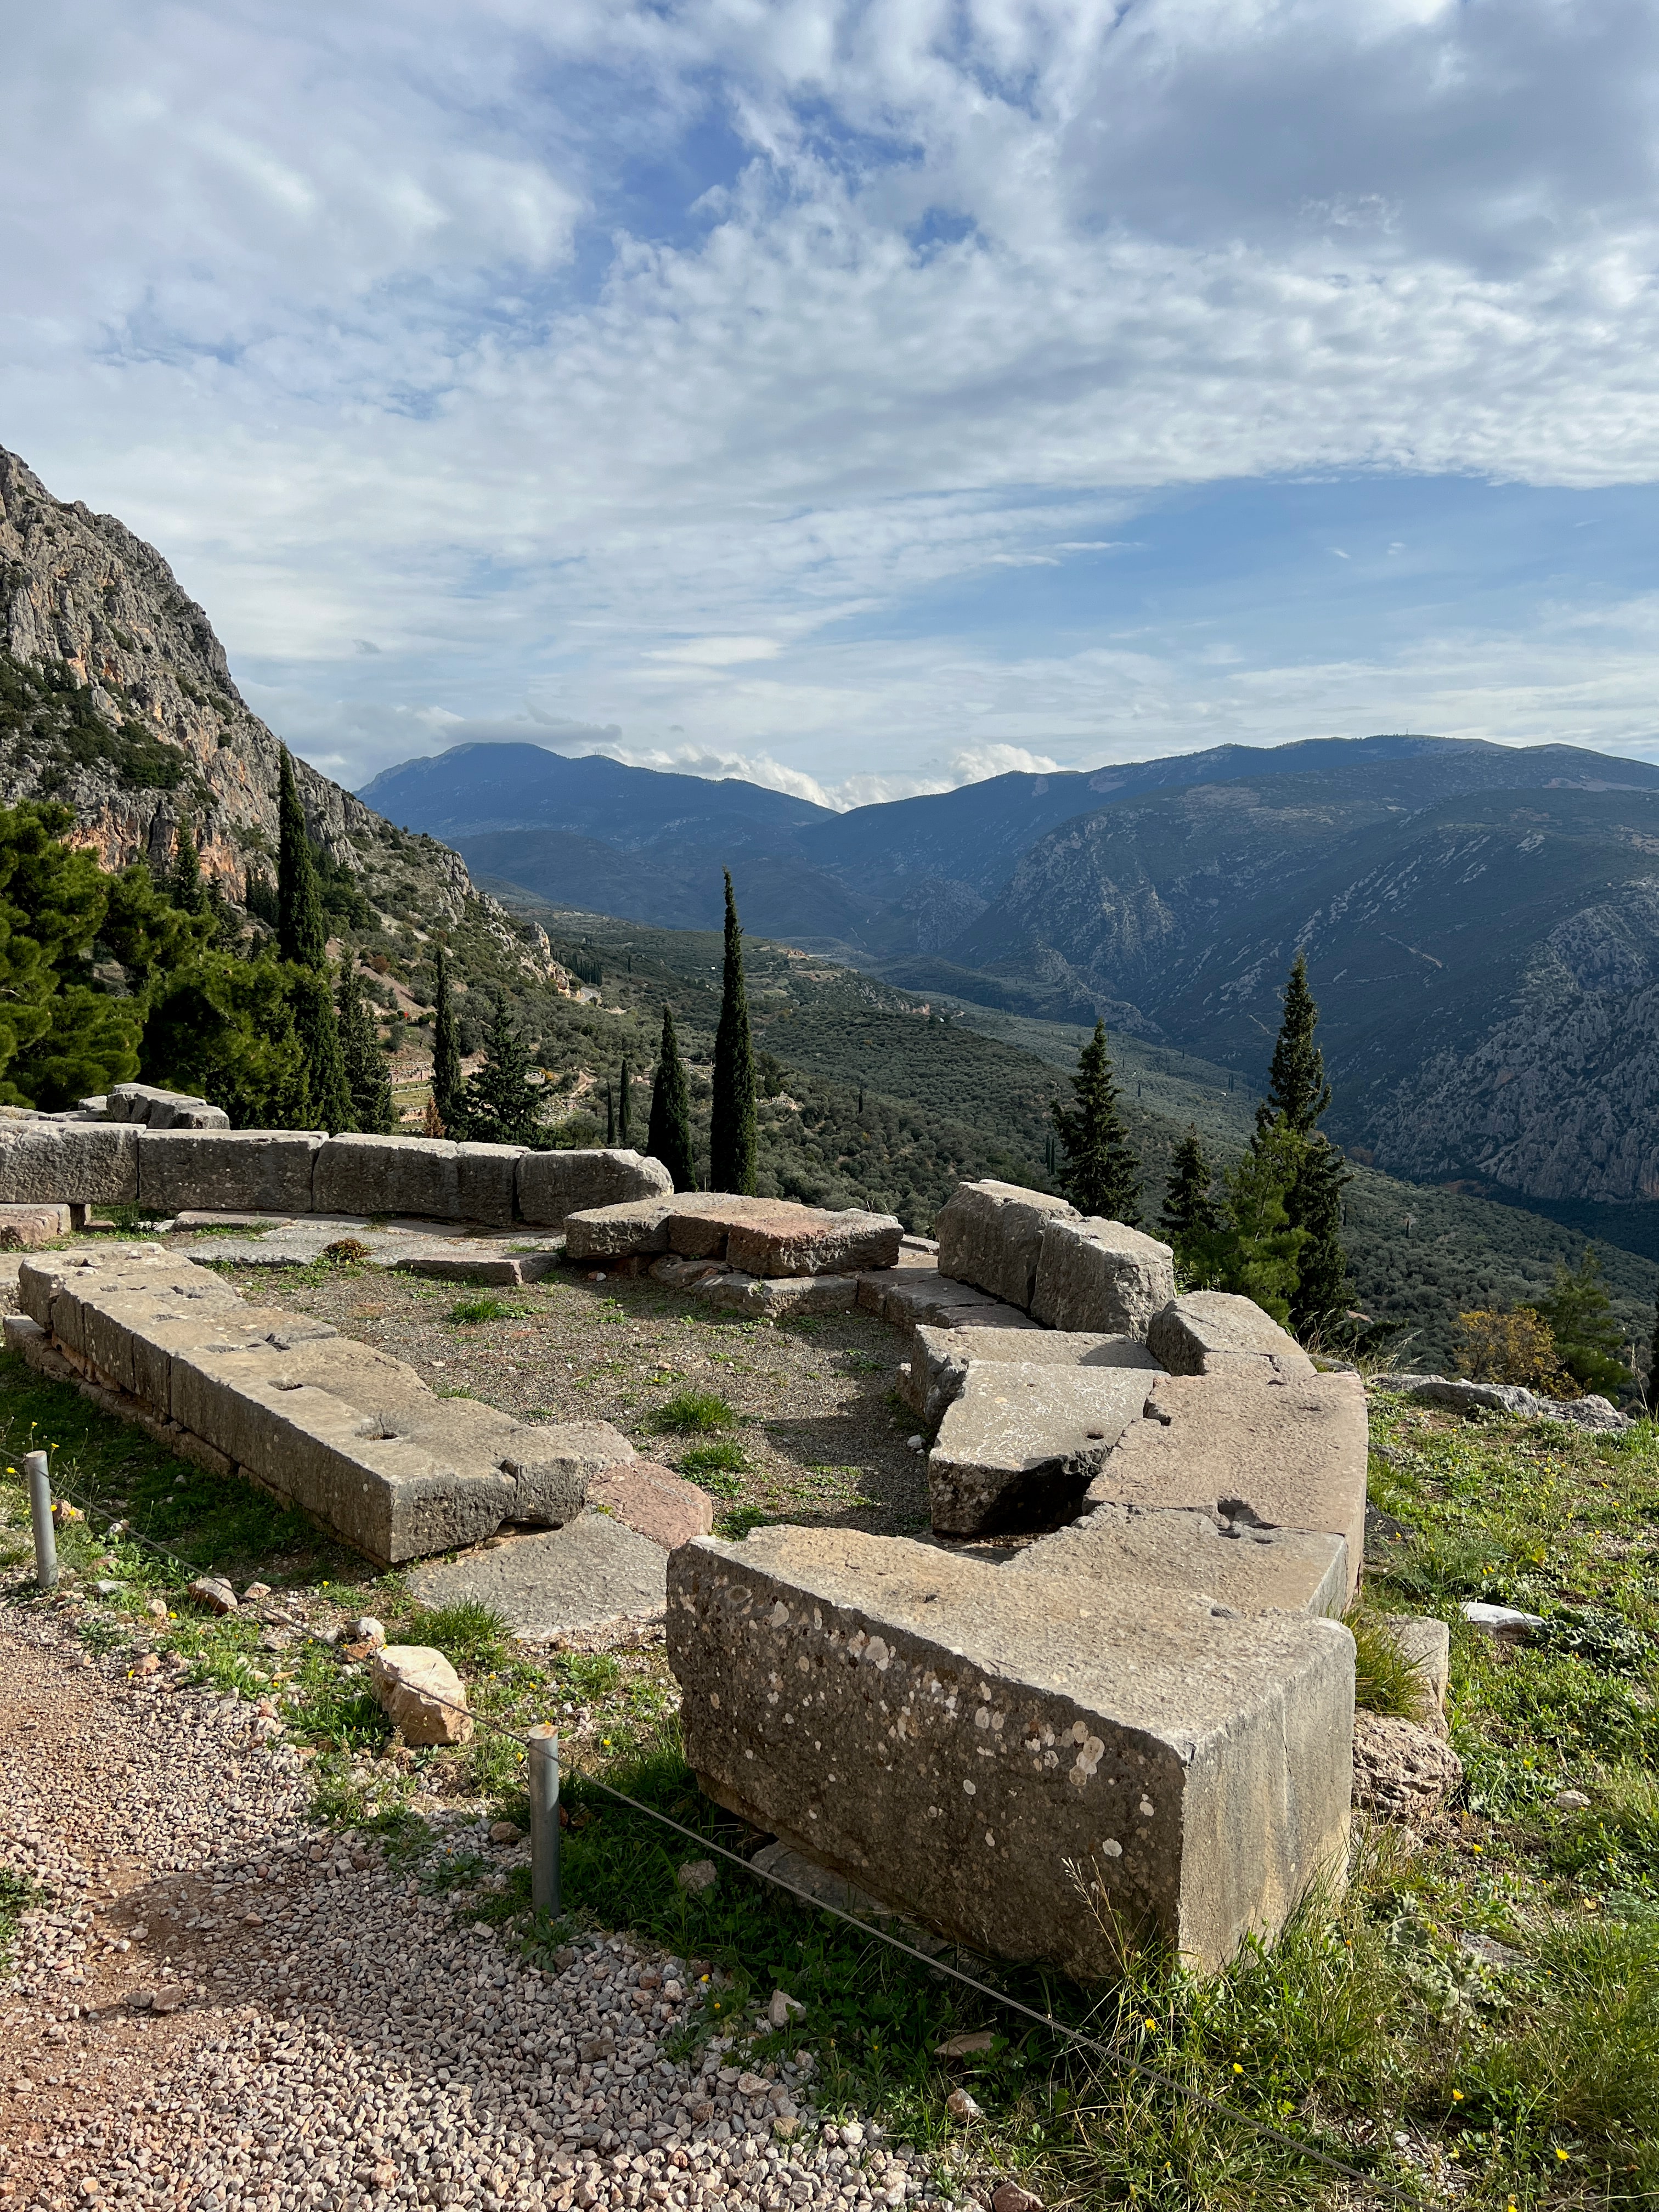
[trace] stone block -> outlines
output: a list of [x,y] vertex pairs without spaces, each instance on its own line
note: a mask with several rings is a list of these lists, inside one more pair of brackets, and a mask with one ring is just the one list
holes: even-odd
[[1378,1821],[1418,1826],[1432,1821],[1465,1778],[1461,1759],[1439,1734],[1403,1717],[1361,1711],[1355,1714],[1352,1753],[1352,1803]]
[[0,1121],[0,1203],[52,1201],[99,1205],[132,1205],[139,1201],[138,1159],[139,1133],[137,1128],[104,1121]]
[[419,1602],[436,1607],[469,1599],[489,1606],[507,1619],[521,1638],[535,1641],[596,1627],[611,1620],[652,1618],[661,1613],[665,1599],[667,1567],[674,1554],[608,1514],[586,1511],[557,1532],[505,1540],[454,1560],[419,1566],[407,1577],[408,1588]]
[[1080,1218],[1066,1200],[991,1179],[960,1185],[938,1216],[939,1267],[941,1275],[969,1283],[1023,1310],[1030,1310],[1036,1284],[1045,1224],[1051,1220],[1076,1220]]
[[1146,1334],[1149,1346],[1171,1375],[1201,1375],[1222,1371],[1220,1364],[1242,1355],[1270,1359],[1282,1373],[1306,1377],[1317,1370],[1294,1339],[1254,1302],[1238,1294],[1203,1290],[1174,1297],[1154,1316]]
[[690,1290],[723,1271],[724,1262],[712,1260],[689,1260],[672,1255],[666,1254],[653,1263],[648,1271],[653,1279],[673,1289]]
[[653,1254],[667,1254],[669,1199],[658,1195],[574,1212],[564,1218],[567,1259],[573,1262]]
[[931,1522],[936,1532],[959,1535],[1051,1529],[1076,1516],[1109,1451],[1131,1422],[1139,1425],[1149,1384],[1161,1378],[1136,1369],[1060,1367],[1011,1362],[969,1364],[960,1394],[947,1408],[927,1462]]
[[291,1217],[313,1211],[313,1170],[328,1142],[321,1132],[155,1129],[131,1130],[137,1156],[138,1202],[153,1212],[171,1216],[188,1209],[277,1213]]
[[137,1083],[115,1085],[103,1101],[103,1111],[112,1121],[142,1125],[149,1128],[228,1129],[230,1123],[227,1114],[202,1097]]
[[0,1204],[0,1250],[31,1250],[39,1249],[70,1233],[70,1209],[68,1203]]
[[630,1463],[606,1469],[587,1483],[587,1503],[596,1510],[608,1514],[667,1551],[713,1530],[714,1503],[708,1493],[664,1466],[636,1458]]
[[524,1146],[464,1142],[458,1147],[458,1189],[460,1219],[508,1227],[514,1222],[518,1169],[528,1149]]
[[1317,1875],[1341,1881],[1348,1832],[1353,1677],[1352,1638],[1328,1619],[1230,1613],[1200,1596],[1140,1587],[1115,1590],[1087,1575],[1014,1573],[932,1547],[846,1530],[772,1528],[737,1546],[702,1538],[669,1555],[667,1651],[682,1687],[685,1756],[716,1800],[853,1883],[972,1948],[1013,1959],[1042,1959],[1084,1981],[1117,1974],[1123,1937],[1152,1934],[1199,1970],[1219,1967],[1250,1934],[1271,1939]]
[[830,1213],[801,1206],[786,1217],[734,1223],[728,1234],[725,1254],[729,1265],[753,1275],[775,1279],[849,1274],[864,1268],[884,1269],[896,1265],[903,1229],[896,1218],[852,1209]]
[[1163,1372],[1143,1343],[1128,1335],[965,1326],[947,1330],[925,1325],[915,1328],[908,1398],[930,1432],[937,1428],[950,1404],[959,1395],[970,1364],[991,1362],[1090,1368],[1115,1366],[1153,1374]]
[[562,1525],[574,1519],[586,1501],[592,1484],[603,1474],[618,1474],[638,1463],[633,1446],[608,1422],[517,1424],[501,1454],[501,1464],[518,1486],[510,1517],[514,1522]]
[[1088,1503],[1194,1510],[1226,1521],[1338,1535],[1345,1542],[1350,1593],[1356,1587],[1363,1554],[1368,1434],[1364,1387],[1352,1374],[1283,1376],[1268,1358],[1228,1361],[1220,1373],[1157,1377],[1146,1399],[1146,1418],[1127,1427],[1089,1487]]
[[1044,1223],[1030,1312],[1045,1327],[1063,1330],[1127,1334],[1145,1340],[1152,1318],[1172,1300],[1176,1292],[1172,1249],[1145,1233],[1114,1221],[1091,1218],[1081,1220],[1051,1218]]
[[556,1228],[563,1225],[568,1214],[672,1193],[672,1178],[660,1162],[631,1151],[613,1149],[578,1151],[526,1152],[518,1164],[517,1210],[523,1221]]
[[462,1219],[461,1145],[447,1139],[349,1133],[327,1139],[317,1157],[313,1182],[314,1212],[365,1216],[406,1216],[447,1220]]
[[1341,1537],[1322,1533],[1260,1529],[1246,1522],[1224,1522],[1200,1512],[1102,1505],[1065,1528],[1039,1539],[1014,1555],[1006,1571],[1074,1573],[1095,1577],[1103,1587],[1141,1585],[1200,1593],[1242,1613],[1278,1611],[1340,1615],[1348,1601],[1346,1547]]
[[465,1687],[451,1662],[432,1646],[385,1646],[374,1653],[370,1662],[370,1678],[380,1705],[410,1747],[465,1744],[471,1740],[474,1723],[468,1711]]
[[775,1321],[804,1314],[850,1312],[857,1305],[858,1283],[854,1277],[813,1275],[782,1279],[758,1278],[728,1267],[711,1274],[692,1287],[692,1294],[717,1309]]
[[797,1218],[822,1218],[813,1209],[795,1206],[787,1201],[721,1192],[677,1194],[667,1213],[669,1249],[680,1256],[698,1259],[726,1259],[731,1231],[747,1223],[772,1222],[781,1224]]
[[1023,1311],[969,1284],[940,1275],[936,1268],[907,1267],[888,1271],[865,1273],[859,1277],[859,1306],[896,1327],[994,1328],[1035,1333],[1038,1326]]

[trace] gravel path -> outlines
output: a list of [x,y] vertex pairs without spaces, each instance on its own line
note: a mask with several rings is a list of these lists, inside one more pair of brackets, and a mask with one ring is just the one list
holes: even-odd
[[[0,1613],[0,1875],[24,1875],[41,1893],[20,1925],[9,1980],[0,1973],[0,2202],[33,2212],[115,2199],[137,2206],[380,2212],[402,2205],[775,2207],[934,2205],[920,2160],[867,2124],[827,2124],[811,2107],[811,2059],[758,2075],[734,2068],[724,2039],[678,2064],[663,2051],[702,1964],[651,1954],[623,1938],[585,1937],[547,1974],[521,1964],[513,1944],[474,1919],[476,1898],[422,1894],[368,1839],[321,1832],[307,1819],[299,1762],[255,1708],[93,1660],[49,1613]],[[493,1845],[475,1808],[455,1814],[452,1838],[510,1867],[525,1848],[514,1838]]]

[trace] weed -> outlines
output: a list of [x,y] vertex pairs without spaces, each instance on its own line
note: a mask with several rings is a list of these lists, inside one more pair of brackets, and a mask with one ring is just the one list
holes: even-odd
[[761,1508],[740,1505],[718,1516],[715,1532],[724,1541],[742,1541],[753,1528],[765,1525],[770,1517]]
[[741,1446],[726,1439],[691,1447],[679,1456],[679,1471],[716,1497],[732,1498],[740,1494],[742,1486],[739,1477],[748,1466],[747,1457]]
[[735,1425],[740,1417],[721,1396],[686,1389],[670,1396],[652,1419],[650,1425],[659,1433],[690,1434],[714,1431]]
[[0,1865],[0,1975],[9,1968],[18,1928],[24,1912],[40,1902],[44,1894],[30,1879],[15,1870]]
[[408,1641],[428,1644],[439,1650],[464,1676],[506,1663],[512,1646],[512,1625],[493,1608],[476,1600],[460,1600],[441,1608],[418,1609],[409,1616],[404,1631]]
[[446,1317],[450,1323],[457,1325],[475,1325],[506,1320],[527,1318],[534,1310],[521,1304],[512,1304],[489,1294],[457,1301],[451,1307]]
[[1426,1685],[1421,1665],[1401,1651],[1385,1620],[1363,1605],[1356,1605],[1343,1617],[1356,1644],[1355,1703],[1358,1710],[1416,1719],[1424,1705]]

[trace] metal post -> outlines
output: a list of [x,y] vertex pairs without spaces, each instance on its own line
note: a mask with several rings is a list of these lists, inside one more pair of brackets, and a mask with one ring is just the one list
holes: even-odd
[[532,1906],[536,1912],[556,1918],[561,1913],[559,1801],[559,1736],[552,1723],[540,1723],[530,1729],[528,1761]]
[[28,1481],[38,1586],[43,1591],[54,1589],[59,1578],[52,1517],[48,1454],[44,1451],[35,1451],[24,1455],[24,1469]]

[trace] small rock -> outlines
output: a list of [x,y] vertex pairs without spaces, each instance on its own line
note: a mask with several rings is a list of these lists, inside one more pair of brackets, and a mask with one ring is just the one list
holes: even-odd
[[747,2100],[764,2096],[771,2086],[763,2077],[747,2071],[739,2074],[736,2086],[738,2094]]
[[224,1615],[239,1611],[239,1601],[228,1581],[220,1577],[203,1576],[191,1582],[186,1593],[189,1596],[216,1614]]
[[780,1988],[774,1990],[768,2008],[768,2016],[773,2029],[783,2029],[793,2020],[805,2017],[805,2005]]
[[684,1863],[678,1870],[677,1880],[681,1888],[693,1894],[702,1894],[712,1888],[718,1880],[718,1869],[714,1860],[704,1858]]
[[1526,1954],[1485,1934],[1462,1931],[1457,1938],[1460,1948],[1468,1954],[1485,1964],[1500,1969],[1523,1967],[1529,1963]]
[[854,2121],[844,2124],[840,2130],[841,2142],[849,2148],[855,2148],[861,2145],[865,2138],[865,2130],[862,2124]]
[[1557,1808],[1565,1811],[1579,1811],[1588,1809],[1592,1800],[1584,1793],[1575,1789],[1565,1789],[1556,1793],[1552,1802]]
[[348,1634],[354,1644],[365,1644],[376,1650],[384,1648],[386,1643],[386,1632],[383,1624],[376,1617],[365,1615],[356,1618],[348,1624]]
[[137,1659],[134,1669],[135,1675],[141,1678],[153,1675],[159,1671],[161,1662],[158,1655],[152,1651],[144,1653]]
[[994,2192],[992,2198],[992,2212],[1042,2212],[1042,2199],[1012,2180],[1003,2183]]
[[1463,1617],[1470,1625],[1485,1630],[1504,1641],[1522,1642],[1528,1640],[1532,1632],[1544,1625],[1541,1618],[1514,1607],[1480,1601],[1467,1601],[1460,1607]]
[[792,2113],[775,2118],[772,2124],[772,2131],[775,2137],[786,2142],[793,2139],[800,2131],[801,2123],[799,2118]]
[[474,1723],[466,1709],[466,1689],[450,1662],[434,1648],[416,1646],[388,1646],[376,1652],[371,1664],[371,1680],[380,1704],[409,1746],[465,1744],[471,1740]]
[[989,2030],[956,2034],[935,2046],[935,2055],[946,2057],[963,2057],[990,2052],[994,2042],[994,2033]]
[[181,1989],[174,1987],[165,1987],[150,1994],[149,2008],[158,2014],[170,2014],[180,2009],[185,2002],[185,1992]]
[[120,1595],[125,1586],[120,1581],[112,1579],[100,1579],[94,1583],[94,1593],[100,1597],[107,1598]]
[[1352,1802],[1380,1820],[1413,1824],[1433,1814],[1463,1782],[1463,1766],[1456,1753],[1433,1733],[1402,1717],[1360,1711],[1354,1720]]
[[966,2124],[983,2118],[982,2110],[973,2097],[963,2088],[958,2087],[951,2091],[946,2101],[946,2109],[951,2117],[960,2122]]
[[153,1599],[147,1601],[144,1607],[145,1613],[152,1618],[166,1620],[167,1609],[164,1601],[159,1599]]
[[907,1448],[913,1452],[921,1452],[925,1448],[925,1437],[918,1432],[910,1436],[907,1440]]
[[255,1602],[271,1595],[270,1587],[258,1580],[250,1583],[242,1593],[242,1603]]
[[522,1831],[512,1821],[502,1820],[492,1823],[489,1831],[489,1840],[493,1844],[506,1845],[520,1841]]

